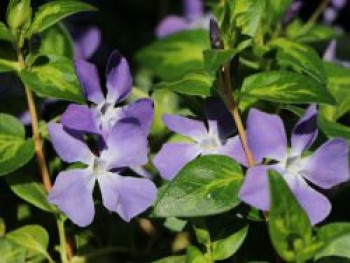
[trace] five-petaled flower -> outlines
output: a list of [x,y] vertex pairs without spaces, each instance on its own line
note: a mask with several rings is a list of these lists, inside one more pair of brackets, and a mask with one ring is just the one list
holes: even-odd
[[209,29],[209,22],[211,15],[209,14],[204,14],[203,8],[203,4],[202,0],[183,0],[184,8],[184,13],[183,17],[174,15],[170,15],[164,18],[159,24],[156,30],[156,34],[158,38],[161,38],[181,31],[200,28]]
[[233,121],[229,114],[222,104],[214,100],[206,100],[205,109],[208,121],[206,123],[202,121],[188,118],[177,115],[164,115],[163,120],[167,127],[171,130],[185,136],[191,138],[194,142],[186,143],[165,143],[152,161],[162,177],[167,180],[172,180],[186,164],[200,155],[215,154],[227,155],[233,158],[240,158],[236,156],[241,153],[241,145],[238,136],[229,138],[234,131],[234,126]]
[[325,219],[331,210],[331,205],[328,199],[323,195],[312,188],[309,184],[309,182],[323,189],[328,189],[343,182],[349,180],[348,146],[346,141],[341,138],[337,138],[329,140],[309,156],[303,155],[313,143],[316,138],[318,133],[317,126],[317,110],[315,105],[311,105],[307,110],[303,117],[299,120],[292,131],[291,142],[291,148],[288,150],[286,134],[280,116],[265,113],[255,109],[250,110],[247,121],[247,130],[248,142],[257,163],[262,163],[263,160],[269,160],[270,164],[261,164],[249,169],[239,195],[243,201],[255,207],[265,211],[269,210],[269,191],[267,175],[268,169],[274,169],[280,173],[286,181],[297,199],[308,215],[312,223],[315,224]]
[[49,132],[52,143],[57,153],[65,162],[70,163],[82,162],[87,168],[66,170],[59,173],[52,189],[49,194],[49,201],[57,206],[76,224],[82,227],[88,225],[92,222],[94,215],[93,191],[96,181],[98,182],[102,196],[103,204],[108,210],[118,213],[124,221],[129,221],[134,217],[147,209],[156,198],[157,190],[153,182],[144,178],[138,178],[127,176],[121,176],[121,172],[127,167],[132,166],[138,166],[147,163],[147,140],[137,119],[128,119],[118,121],[110,131],[110,135],[105,143],[105,147],[101,150],[98,156],[93,154],[87,145],[82,140],[80,135],[66,129],[61,124],[51,123],[49,126]]

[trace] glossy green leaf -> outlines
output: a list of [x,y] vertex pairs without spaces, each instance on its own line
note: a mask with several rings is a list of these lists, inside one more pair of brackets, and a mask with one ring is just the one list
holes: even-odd
[[257,32],[264,14],[266,6],[266,0],[235,0],[234,3],[233,14],[236,24],[241,30],[242,34],[254,37]]
[[165,81],[158,84],[153,88],[157,90],[164,89],[182,94],[188,95],[209,96],[212,94],[212,89],[214,78],[207,73],[203,71],[201,72],[197,72],[189,73],[185,75],[178,80],[165,82]]
[[197,240],[199,244],[203,244],[204,245],[206,244],[210,244],[210,235],[209,230],[205,228],[199,227],[194,226],[194,230],[196,237]]
[[5,176],[5,180],[10,187],[13,192],[19,197],[36,207],[45,211],[54,213],[58,211],[54,206],[48,203],[47,195],[44,189],[43,185],[37,182],[39,178],[36,178],[30,174],[33,173],[33,169],[28,168],[36,168],[29,165],[29,167],[24,167],[28,169],[23,169],[12,174]]
[[20,77],[27,86],[41,96],[60,99],[82,103],[85,101],[71,60],[65,57],[52,55],[48,57],[39,57],[30,70],[22,70],[20,73]]
[[32,257],[43,256],[51,262],[53,262],[47,251],[48,246],[49,242],[49,236],[46,230],[42,227],[38,225],[29,225],[22,227],[8,233],[6,236],[7,239],[27,249],[28,252],[27,257],[32,258]]
[[175,232],[181,232],[185,227],[188,221],[184,220],[174,217],[169,217],[165,219],[164,226],[168,229]]
[[280,38],[274,40],[269,44],[273,47],[277,48],[277,63],[282,67],[287,68],[291,68],[297,72],[306,74],[313,78],[322,84],[325,84],[327,80],[326,75],[321,58],[318,55],[315,50],[303,44],[292,41],[285,39]]
[[96,8],[88,4],[81,1],[71,0],[54,0],[56,1],[51,1],[39,7],[38,11],[35,14],[35,16],[29,31],[29,36],[35,33],[39,33],[43,31],[68,16],[79,12],[90,11],[96,11]]
[[189,246],[187,249],[185,261],[185,263],[204,263],[208,262],[209,263],[204,256],[201,251],[197,248],[193,246]]
[[286,182],[280,174],[273,170],[269,170],[270,199],[269,222],[269,232],[272,243],[279,255],[285,260],[289,262],[303,262],[314,256],[317,251],[321,248],[323,244],[315,239],[312,232],[312,227],[307,215],[294,196]]
[[339,123],[329,121],[320,116],[319,116],[318,120],[318,124],[323,133],[328,137],[331,138],[343,137],[345,139],[349,142],[350,142],[350,127],[344,125]]
[[7,60],[5,59],[0,59],[0,73],[4,72],[17,71],[20,69],[18,62],[14,61]]
[[154,263],[184,263],[185,261],[185,256],[171,256],[169,257],[168,257],[161,259],[158,260],[153,262]]
[[267,0],[268,13],[268,17],[267,18],[269,22],[270,25],[273,25],[280,21],[284,16],[286,12],[292,3],[292,0]]
[[41,41],[40,48],[38,52],[40,54],[49,54],[53,55],[64,56],[72,59],[74,54],[73,43],[68,31],[63,24],[59,23],[46,30],[41,34]]
[[318,237],[324,244],[324,246],[320,252],[316,254],[316,259],[332,256],[342,257],[350,259],[350,223],[333,223],[326,225],[322,226],[317,232]]
[[241,91],[241,100],[244,100],[245,97],[278,102],[291,103],[309,103],[316,102],[322,104],[335,104],[335,101],[331,95],[325,87],[312,79],[303,75],[297,73],[285,71],[271,71],[269,72],[260,73],[252,75],[245,79]]
[[2,22],[0,22],[0,41],[7,41],[12,42],[14,40],[13,36],[11,32],[6,25]]
[[335,99],[337,103],[336,106],[326,106],[332,108],[331,112],[333,113],[329,116],[331,120],[335,121],[343,115],[350,110],[350,69],[331,63],[324,62],[324,66],[326,71],[328,82],[327,88],[332,95]]
[[136,58],[140,64],[154,72],[154,74],[164,80],[176,80],[189,72],[204,70],[203,59],[203,51],[210,48],[208,32],[204,30],[195,30],[193,31],[185,31],[171,35],[157,41],[142,49],[136,56]]
[[244,227],[226,238],[215,241],[212,245],[213,249],[213,254],[214,260],[224,260],[228,258],[236,253],[243,243],[248,233],[248,227]]
[[217,70],[222,66],[223,66],[225,62],[229,61],[237,52],[236,50],[230,49],[227,49],[223,50],[205,50],[203,53],[205,69],[210,73],[216,75]]
[[26,249],[21,246],[17,245],[5,238],[0,238],[0,263],[25,263],[26,253]]
[[239,164],[229,157],[217,155],[207,155],[198,158],[186,165],[174,179],[160,192],[154,208],[154,216],[163,217],[175,216],[184,217],[201,216],[217,214],[225,212],[233,208],[239,204],[238,192],[243,181],[243,172]]
[[10,173],[18,169],[24,165],[31,160],[34,154],[34,144],[32,139],[25,140],[25,133],[24,128],[21,122],[15,118],[10,115],[4,114],[0,114],[0,176]]

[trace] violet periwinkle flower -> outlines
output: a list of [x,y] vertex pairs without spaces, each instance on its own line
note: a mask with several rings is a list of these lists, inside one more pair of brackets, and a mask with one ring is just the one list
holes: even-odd
[[200,155],[215,154],[225,155],[234,158],[243,159],[237,154],[241,154],[241,145],[238,136],[230,138],[230,136],[235,130],[232,119],[222,104],[220,110],[219,105],[214,101],[207,101],[205,109],[206,109],[207,121],[205,122],[177,115],[163,115],[163,120],[166,126],[172,131],[190,138],[194,142],[184,143],[165,143],[153,159],[153,163],[163,179],[169,180],[173,179],[186,164]]
[[92,57],[99,47],[101,43],[101,32],[97,27],[93,26],[82,29],[75,28],[71,29],[72,35],[72,37],[74,41],[74,57],[77,58],[86,59],[86,60]]
[[330,3],[329,8],[328,6],[323,15],[323,17],[324,23],[329,24],[331,24],[337,19],[339,11],[344,8],[347,2],[347,0],[331,0]]
[[209,22],[211,15],[209,14],[204,14],[203,5],[202,0],[183,0],[184,12],[183,16],[171,15],[167,16],[161,21],[157,27],[156,32],[157,37],[160,38],[179,32],[185,30],[195,29],[200,28],[209,29]]
[[89,106],[85,105],[71,104],[67,109],[62,116],[61,121],[64,126],[73,130],[87,133],[100,134],[107,141],[110,131],[116,122],[123,118],[134,118],[138,119],[146,137],[148,135],[153,118],[154,113],[152,100],[148,99],[141,99],[123,107],[117,107],[116,104],[123,102],[125,98],[129,95],[132,89],[132,79],[128,63],[124,57],[119,52],[114,51],[111,55],[108,61],[106,73],[107,87],[107,92],[106,97],[103,93],[100,84],[97,68],[92,64],[80,59],[75,59],[75,65],[77,74],[86,98],[93,105]]
[[326,50],[323,55],[323,60],[331,62],[334,62],[348,68],[350,68],[350,62],[348,61],[343,61],[338,59],[336,55],[337,44],[336,40],[332,40],[328,46]]
[[304,157],[303,153],[305,153],[313,143],[316,138],[318,133],[317,126],[317,110],[315,105],[311,105],[307,110],[303,117],[299,120],[292,131],[291,142],[291,148],[288,150],[286,135],[282,121],[279,116],[265,113],[253,108],[249,113],[247,121],[247,130],[248,142],[257,163],[261,163],[264,159],[274,162],[269,164],[261,164],[249,169],[242,187],[239,194],[241,200],[250,205],[264,211],[269,210],[269,188],[267,175],[268,169],[274,169],[280,173],[286,181],[300,204],[308,215],[313,225],[325,219],[331,211],[331,204],[326,197],[311,187],[308,181],[322,189],[328,189],[350,179],[348,156],[349,151],[347,142],[341,138],[335,138],[328,141],[309,156]]
[[89,225],[92,221],[94,217],[93,189],[97,180],[102,196],[103,205],[109,210],[118,213],[123,220],[129,221],[134,217],[147,209],[156,198],[157,190],[153,182],[147,179],[124,176],[120,174],[125,167],[142,165],[147,163],[147,140],[139,122],[135,119],[119,120],[113,127],[105,144],[105,148],[101,150],[98,156],[93,154],[88,147],[75,132],[67,130],[60,124],[53,123],[49,125],[49,132],[52,143],[57,153],[65,162],[70,163],[80,162],[85,164],[87,168],[67,170],[59,173],[52,189],[49,194],[49,201],[57,206],[77,225],[83,227]]

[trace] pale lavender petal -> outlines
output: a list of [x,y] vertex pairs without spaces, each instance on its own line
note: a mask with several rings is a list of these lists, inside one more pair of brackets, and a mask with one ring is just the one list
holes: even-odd
[[80,140],[76,138],[70,134],[64,129],[62,124],[52,123],[48,124],[48,129],[51,141],[55,150],[62,160],[69,163],[82,162],[88,165],[92,163],[94,156],[86,144]]
[[189,21],[193,21],[199,19],[203,14],[203,4],[202,0],[183,0],[184,6],[184,15]]
[[115,124],[110,133],[106,142],[107,150],[103,151],[101,155],[101,159],[105,160],[108,164],[108,168],[117,168],[133,166],[143,165],[148,162],[147,153],[148,155],[148,145],[147,138],[144,133],[136,119],[130,120],[122,120]]
[[91,55],[92,57],[100,45],[101,41],[101,34],[100,30],[96,27],[90,27],[79,31],[78,34],[73,34],[74,44],[74,54],[76,58],[90,59]]
[[173,179],[184,166],[189,162],[194,159],[200,154],[200,150],[195,144],[183,143],[167,143],[162,146],[161,150],[157,153],[152,162],[159,172],[161,177],[164,179],[169,180]]
[[61,118],[61,123],[62,123],[64,127],[74,130],[82,132],[91,133],[99,133],[98,120],[98,118],[97,113],[87,106],[85,105],[70,104],[62,115]]
[[336,40],[332,40],[328,46],[326,50],[323,55],[323,59],[326,61],[334,61],[336,58],[336,52],[337,44]]
[[120,178],[120,175],[110,172],[106,172],[98,175],[97,178],[101,193],[102,197],[103,204],[108,210],[113,211],[115,212],[117,209],[119,197],[118,186]]
[[323,19],[325,24],[332,24],[336,19],[338,15],[338,11],[336,9],[329,7],[323,12]]
[[244,202],[252,206],[264,211],[269,211],[269,184],[267,174],[268,169],[271,169],[271,166],[259,165],[248,169],[244,182],[240,190],[239,194],[239,198]]
[[315,104],[313,104],[307,109],[305,113],[297,123],[294,127],[292,131],[291,142],[292,151],[293,155],[299,155],[310,147],[316,138],[318,133],[317,124],[317,108]]
[[344,6],[345,8],[345,6],[347,2],[347,0],[331,0],[331,2],[332,6],[333,6],[338,9],[342,9]]
[[84,92],[84,94],[87,99],[88,100],[97,104],[101,103],[104,99],[99,80],[99,75],[96,66],[84,60],[80,59],[76,59],[74,62],[75,66],[75,70],[77,74],[79,80]]
[[287,141],[283,123],[280,117],[276,115],[265,113],[256,109],[251,109],[248,115],[246,131],[247,130],[248,143],[251,150],[255,159],[256,163],[260,163],[263,158],[268,158],[276,160],[282,160],[286,157],[287,151]]
[[304,159],[302,172],[303,176],[321,188],[328,189],[336,185],[347,181],[350,179],[349,170],[349,147],[345,139],[337,138],[328,141],[315,151],[311,156]]
[[175,33],[185,30],[189,28],[189,22],[184,19],[183,18],[178,16],[170,15],[165,18],[161,21],[157,27],[156,32],[156,34],[158,38],[162,38]]
[[113,51],[109,58],[107,66],[106,74],[107,84],[107,102],[114,104],[123,101],[128,95],[131,92],[133,84],[130,69],[127,60],[117,51]]
[[307,214],[310,220],[313,225],[318,223],[324,220],[329,214],[331,210],[331,205],[328,199],[308,185],[302,177],[294,175],[290,175],[285,177],[290,188],[298,201]]
[[119,195],[118,203],[116,211],[121,217],[124,221],[129,222],[133,218],[148,209],[151,205],[156,199],[157,195],[157,189],[153,182],[147,179],[141,178],[127,177],[121,176],[118,181],[117,187]]
[[141,99],[123,107],[122,110],[121,114],[121,118],[135,118],[139,120],[141,127],[147,137],[148,133],[149,134],[151,126],[153,121],[154,115],[154,104],[152,100],[150,99]]
[[140,166],[131,166],[133,167],[128,167],[138,175],[144,177],[144,178],[152,180],[153,179],[153,175],[149,172],[144,167]]
[[207,135],[208,132],[207,129],[202,121],[192,119],[177,115],[170,115],[166,114],[164,115],[163,116],[163,121],[168,128],[173,131],[177,133],[191,138],[199,142],[201,138]]
[[223,146],[218,150],[218,154],[220,154],[228,156],[232,158],[243,165],[247,167],[248,167],[248,163],[246,157],[244,149],[243,149],[241,141],[238,135],[234,137],[227,140]]
[[49,202],[58,206],[60,210],[64,212],[69,219],[79,226],[82,227],[89,225],[92,221],[95,214],[92,194],[95,182],[94,175],[87,169],[75,169],[62,172],[58,175],[48,197]]

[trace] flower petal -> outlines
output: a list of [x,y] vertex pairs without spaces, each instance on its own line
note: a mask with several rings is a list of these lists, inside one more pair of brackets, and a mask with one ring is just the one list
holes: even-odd
[[193,21],[200,18],[203,14],[203,4],[202,0],[184,0],[184,4],[185,16],[189,21]]
[[117,185],[119,196],[116,212],[120,215],[122,219],[128,222],[134,217],[148,209],[151,205],[156,199],[157,195],[157,189],[153,182],[147,179],[141,178],[127,177],[121,176]]
[[64,127],[81,132],[91,133],[95,133],[95,134],[99,133],[97,113],[87,106],[85,105],[70,104],[62,115],[61,118],[61,123],[62,123]]
[[291,138],[292,154],[299,156],[304,151],[308,149],[312,144],[316,138],[318,133],[317,126],[317,109],[315,104],[309,107],[293,129]]
[[303,160],[303,166],[302,173],[304,177],[321,188],[328,189],[336,185],[346,181],[350,179],[349,170],[349,147],[346,141],[340,138],[336,138],[328,141],[324,144],[318,149],[309,157]]
[[133,166],[143,165],[148,162],[147,153],[148,155],[148,147],[147,138],[142,131],[141,127],[136,119],[129,119],[125,120],[122,120],[116,123],[112,129],[108,137],[106,144],[107,150],[103,151],[101,155],[101,159],[105,160],[108,164],[108,168],[117,168]]
[[301,176],[297,176],[287,176],[285,177],[288,183],[288,184],[296,198],[307,214],[310,220],[313,225],[318,223],[324,220],[329,214],[331,210],[331,205],[328,199],[324,196],[315,190],[310,186],[307,183]]
[[117,51],[113,51],[109,58],[107,66],[106,74],[107,84],[107,102],[113,104],[123,101],[128,95],[131,91],[133,86],[132,78],[129,66],[127,60]]
[[101,31],[96,27],[92,26],[81,30],[75,30],[73,33],[74,45],[74,54],[76,58],[79,58],[88,59],[93,56],[96,51],[100,45],[101,43]]
[[244,182],[240,190],[239,194],[239,198],[246,203],[261,210],[265,211],[269,211],[269,184],[267,174],[268,169],[271,169],[271,166],[259,165],[248,169]]
[[99,79],[99,75],[96,66],[84,60],[80,59],[75,59],[74,63],[75,65],[75,70],[77,74],[79,80],[84,92],[85,96],[88,100],[97,104],[101,103],[104,99],[104,97],[101,89]]
[[287,141],[283,123],[279,116],[271,114],[265,113],[256,109],[251,109],[248,115],[247,122],[247,131],[248,143],[251,150],[255,159],[256,163],[260,163],[263,158],[268,158],[276,160],[282,160],[286,157],[287,153]]
[[242,144],[238,135],[234,137],[227,140],[225,144],[218,150],[218,154],[220,154],[228,156],[232,158],[243,165],[247,167],[248,167],[248,164],[244,150],[242,146]]
[[108,210],[116,212],[118,203],[119,198],[118,185],[120,178],[118,174],[110,172],[106,172],[106,173],[99,174],[97,178],[101,193],[102,197],[103,204]]
[[148,136],[152,123],[154,116],[154,105],[152,100],[150,99],[140,99],[122,108],[121,117],[121,118],[125,117],[126,118],[135,118],[139,120],[141,127],[144,132],[145,135]]
[[62,160],[69,163],[82,162],[88,165],[94,160],[94,156],[86,144],[80,140],[76,138],[71,134],[70,134],[64,129],[62,124],[50,123],[48,126],[49,133],[51,141],[55,150]]
[[200,154],[200,150],[195,144],[185,143],[165,143],[161,149],[153,159],[153,163],[159,172],[161,177],[166,180],[170,180],[174,178],[183,167],[189,162],[194,159]]
[[196,141],[200,141],[202,137],[206,136],[208,133],[207,129],[202,121],[196,120],[195,120],[178,115],[170,115],[166,114],[164,115],[163,116],[163,121],[168,128],[173,131],[177,133],[191,138],[195,140]]
[[189,28],[189,22],[184,19],[183,18],[178,16],[170,15],[165,18],[161,21],[157,27],[156,32],[156,34],[158,38],[162,38],[175,33],[185,30]]
[[337,44],[336,40],[332,40],[323,54],[323,60],[328,61],[334,61],[336,58],[336,52]]
[[82,227],[89,225],[92,221],[95,214],[92,194],[95,181],[94,176],[88,169],[76,169],[60,172],[52,189],[49,194],[49,202],[58,206],[60,210],[64,212],[70,220],[79,226]]

